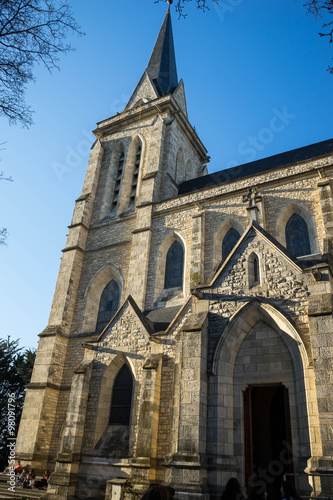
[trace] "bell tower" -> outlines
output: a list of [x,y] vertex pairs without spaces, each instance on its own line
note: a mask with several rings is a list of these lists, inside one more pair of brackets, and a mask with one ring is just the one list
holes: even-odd
[[205,164],[209,161],[204,147],[188,119],[184,85],[183,81],[178,79],[170,10],[169,6],[146,69],[123,112],[115,116],[98,123],[94,133],[102,146],[104,154],[97,183],[97,189],[92,217],[94,227],[110,224],[118,224],[130,218],[134,226],[131,237],[131,251],[127,273],[127,295],[131,294],[141,308],[151,305],[146,303],[146,286],[152,225],[151,218],[154,203],[178,195],[178,187],[181,182],[203,175],[207,172]]
[[[68,463],[67,469],[72,478],[75,467],[71,457],[80,455],[83,421],[78,419],[75,429],[63,431],[71,400],[70,391],[84,358],[84,343],[95,341],[100,335],[99,326],[105,324],[130,294],[140,310],[154,308],[154,300],[147,295],[147,285],[151,266],[150,255],[153,233],[153,212],[156,203],[177,196],[179,183],[206,174],[207,152],[188,119],[184,86],[183,81],[178,79],[169,5],[147,67],[123,112],[99,122],[94,132],[96,140],[92,147],[82,192],[77,199],[62,258],[48,325],[41,335],[33,375],[28,388],[16,446],[16,456],[39,471],[47,469],[53,470],[59,453],[60,442],[67,442],[72,434],[75,441],[75,453],[64,454]],[[99,311],[103,292],[105,296],[105,310]]]

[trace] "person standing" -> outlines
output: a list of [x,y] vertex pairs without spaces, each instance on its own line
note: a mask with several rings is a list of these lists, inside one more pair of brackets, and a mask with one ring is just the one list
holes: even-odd
[[245,500],[245,498],[242,494],[240,485],[237,479],[233,477],[228,480],[228,481],[225,487],[225,489],[222,495],[221,500]]
[[289,481],[283,481],[281,488],[282,500],[301,500],[293,484]]

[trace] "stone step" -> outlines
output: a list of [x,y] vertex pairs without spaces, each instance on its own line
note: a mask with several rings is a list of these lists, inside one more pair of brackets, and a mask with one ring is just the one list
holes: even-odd
[[2,484],[0,484],[0,500],[10,499],[23,500],[37,500],[41,498],[46,493],[45,489],[44,491],[29,489],[17,488],[16,487],[14,492],[9,491],[7,486]]
[[8,475],[1,473],[0,476],[0,500],[14,499],[21,500],[27,500],[40,499],[46,492],[46,490],[41,490],[33,488],[31,489],[19,487],[16,484],[13,491],[8,490],[9,486],[8,482]]

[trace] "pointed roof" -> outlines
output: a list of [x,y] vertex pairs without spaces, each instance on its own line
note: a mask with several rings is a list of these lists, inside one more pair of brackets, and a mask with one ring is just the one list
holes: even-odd
[[160,95],[161,96],[167,93],[171,93],[178,85],[178,80],[175,55],[170,9],[169,6],[166,14],[146,70],[149,76],[154,83]]

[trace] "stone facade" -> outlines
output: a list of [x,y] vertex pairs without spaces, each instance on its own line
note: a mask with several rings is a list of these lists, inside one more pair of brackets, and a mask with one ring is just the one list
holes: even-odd
[[[333,473],[333,340],[332,285],[333,141],[317,144],[313,155],[308,147],[291,153],[276,167],[275,156],[254,172],[249,165],[239,166],[236,178],[232,169],[207,177],[207,152],[188,120],[183,81],[163,95],[149,65],[123,112],[98,124],[81,196],[77,199],[63,255],[48,326],[41,334],[34,370],[28,389],[16,446],[17,457],[40,471],[47,468],[52,471],[47,499],[133,498],[153,482],[173,485],[179,498],[218,498],[229,477],[237,477],[244,491],[256,474],[276,498],[276,482],[286,473],[314,473],[324,475],[317,479],[317,492],[332,493],[333,487],[328,475]],[[116,378],[125,364],[134,379],[129,423],[109,424]],[[305,221],[309,236],[310,254],[296,257],[286,248],[286,224],[295,213]],[[102,332],[95,331],[102,292],[112,279],[119,285],[119,309]],[[178,241],[184,256],[181,285],[165,289],[165,272],[169,248]],[[221,245],[232,227],[241,237],[223,262]],[[311,491],[310,480],[300,485],[306,493]],[[168,30],[169,11],[160,33]],[[135,175],[135,161],[140,167]]]

